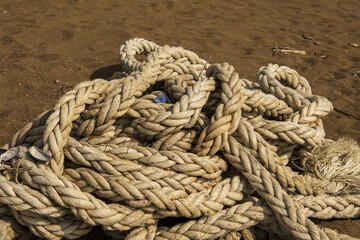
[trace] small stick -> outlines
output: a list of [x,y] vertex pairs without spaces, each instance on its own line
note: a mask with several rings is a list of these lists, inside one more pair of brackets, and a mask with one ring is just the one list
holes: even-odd
[[271,48],[273,52],[273,54],[278,52],[286,54],[291,53],[295,53],[299,54],[306,55],[306,52],[304,51],[291,48],[287,47],[275,47]]

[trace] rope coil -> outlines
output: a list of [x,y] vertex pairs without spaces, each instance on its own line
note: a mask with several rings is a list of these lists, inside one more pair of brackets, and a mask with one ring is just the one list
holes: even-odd
[[[326,139],[321,119],[333,109],[331,102],[324,97],[313,95],[308,81],[294,70],[287,67],[271,64],[258,70],[258,84],[241,78],[229,63],[209,64],[194,53],[180,47],[160,46],[150,41],[136,38],[128,41],[120,47],[119,59],[125,70],[121,78],[109,80],[99,79],[81,83],[64,95],[52,109],[40,115],[18,132],[4,148],[19,146],[20,152],[16,157],[4,163],[6,167],[0,168],[0,228],[0,240],[19,236],[16,224],[28,227],[34,235],[49,239],[75,239],[87,233],[95,226],[101,226],[109,235],[120,236],[125,233],[127,239],[234,239],[254,233],[255,226],[282,238],[307,239],[350,239],[348,235],[339,234],[332,230],[319,228],[308,218],[359,218],[360,203],[358,182],[359,172],[354,164],[341,164],[360,160],[360,151],[356,143],[337,149],[347,157],[337,158],[330,163],[342,174],[351,173],[346,179],[337,174],[329,175],[327,162],[319,160],[315,149],[320,149],[320,157],[333,142]],[[48,163],[35,160],[27,151],[34,145],[53,157]],[[168,217],[185,217],[188,221],[171,226],[160,226],[158,221]],[[297,163],[302,164],[304,171],[311,174],[301,174],[290,167]],[[135,60],[137,54],[144,54],[147,58],[142,62]],[[154,101],[161,95],[166,101]]]

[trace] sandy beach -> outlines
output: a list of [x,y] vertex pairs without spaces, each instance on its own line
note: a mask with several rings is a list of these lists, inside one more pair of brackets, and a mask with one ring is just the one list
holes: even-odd
[[[196,53],[210,63],[228,62],[234,66],[240,77],[255,81],[257,69],[270,63],[285,65],[296,70],[309,81],[313,93],[328,98],[336,109],[323,120],[327,138],[350,137],[360,142],[360,13],[360,0],[338,1],[321,0],[267,1],[254,0],[238,1],[192,0],[174,1],[169,0],[159,1],[146,0],[120,1],[72,0],[56,1],[34,0],[0,0],[0,145],[7,143],[15,133],[42,112],[53,107],[60,97],[79,83],[97,78],[108,78],[122,70],[118,60],[119,46],[129,39],[137,37],[153,41],[160,45],[181,46]],[[328,221],[315,221],[319,224],[356,237],[360,237],[360,220],[330,220]],[[100,229],[96,229],[83,239],[104,239]],[[305,54],[290,52],[286,54],[278,50],[289,48],[305,52]]]

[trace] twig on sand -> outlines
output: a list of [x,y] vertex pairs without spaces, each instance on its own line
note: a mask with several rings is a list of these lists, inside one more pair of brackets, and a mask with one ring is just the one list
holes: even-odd
[[313,38],[312,37],[305,34],[302,34],[302,37],[307,40],[313,40]]
[[275,53],[282,53],[286,54],[291,53],[295,53],[299,54],[306,55],[306,52],[301,50],[298,50],[293,48],[280,46],[281,47],[275,47],[271,48],[274,56]]
[[350,43],[348,44],[352,47],[356,47],[355,48],[359,47],[359,44],[354,43]]
[[360,71],[354,72],[349,71],[349,73],[353,75],[355,77],[360,77]]

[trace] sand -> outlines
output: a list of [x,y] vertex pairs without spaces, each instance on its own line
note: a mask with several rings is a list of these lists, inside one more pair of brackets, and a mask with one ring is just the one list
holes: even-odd
[[[360,142],[360,129],[359,125],[360,113],[358,105],[360,98],[360,48],[356,44],[360,45],[360,0],[337,1],[323,0],[263,1],[257,0],[235,1],[217,1],[213,0],[151,1],[140,0],[124,1],[66,0],[62,1],[20,0],[0,0],[0,145],[5,144],[21,128],[44,110],[51,108],[64,93],[80,82],[96,78],[107,78],[121,70],[117,57],[119,46],[130,38],[139,37],[154,41],[161,45],[181,46],[196,53],[202,58],[212,63],[226,61],[233,65],[241,77],[255,81],[258,68],[271,62],[287,66],[296,70],[309,81],[315,94],[324,96],[331,100],[336,110],[323,120],[328,138],[336,139],[341,136],[349,136]],[[333,228],[356,237],[360,236],[360,220],[338,220],[328,222],[320,221],[321,225]],[[271,48],[280,46],[306,51],[305,55],[293,53],[286,54],[274,53]],[[97,235],[92,233],[88,239]]]

